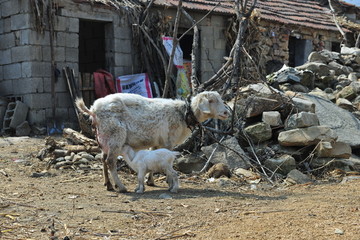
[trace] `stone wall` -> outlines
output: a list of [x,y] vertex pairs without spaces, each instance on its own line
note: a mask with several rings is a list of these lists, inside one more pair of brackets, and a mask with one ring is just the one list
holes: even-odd
[[[21,99],[30,109],[27,120],[32,124],[45,125],[52,117],[51,70],[51,58],[50,37],[48,29],[43,34],[36,31],[33,11],[28,0],[1,0],[0,5],[0,95],[12,98]],[[55,83],[55,92],[56,120],[63,124],[72,124],[77,122],[73,104],[69,94],[67,84],[62,71],[64,67],[68,66],[74,70],[77,80],[79,72],[79,44],[79,20],[99,21],[105,23],[105,43],[106,67],[114,76],[133,73],[137,67],[132,62],[131,33],[126,20],[123,15],[106,8],[93,7],[88,4],[75,4],[69,0],[59,0],[59,7],[56,12],[54,28],[54,59],[57,69],[61,72]]]

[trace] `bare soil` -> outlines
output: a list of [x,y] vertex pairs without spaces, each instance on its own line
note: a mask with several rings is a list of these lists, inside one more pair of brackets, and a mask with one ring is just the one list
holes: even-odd
[[[128,193],[122,194],[107,191],[103,184],[101,169],[85,171],[49,169],[44,175],[47,164],[39,160],[35,157],[39,150],[44,147],[44,137],[38,138],[0,138],[0,239],[214,239],[360,239],[360,180],[356,177],[343,176],[331,181],[321,180],[313,184],[288,186],[281,184],[274,186],[265,183],[249,184],[240,179],[234,178],[224,184],[217,182],[209,182],[205,176],[196,177],[182,175],[180,180],[181,186],[179,193],[171,195],[167,190],[165,180],[161,177],[156,181],[157,187],[147,187],[144,194]],[[131,192],[136,186],[136,176],[129,172],[119,172],[121,179]],[[34,174],[42,172],[43,176],[39,177]],[[161,198],[164,194],[173,198]]]

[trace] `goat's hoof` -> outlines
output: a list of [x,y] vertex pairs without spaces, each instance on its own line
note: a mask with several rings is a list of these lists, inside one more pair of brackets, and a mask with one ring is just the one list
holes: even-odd
[[111,185],[107,184],[103,184],[106,186],[107,191],[114,191],[114,189],[112,185],[110,184]]
[[152,181],[148,181],[145,183],[149,186],[155,186],[155,183]]
[[145,192],[142,190],[135,190],[135,193],[141,194]]
[[118,189],[118,192],[121,193],[127,193],[128,192],[126,188],[121,188],[123,189]]
[[173,188],[168,190],[173,193],[177,193],[178,191],[178,189],[175,189]]

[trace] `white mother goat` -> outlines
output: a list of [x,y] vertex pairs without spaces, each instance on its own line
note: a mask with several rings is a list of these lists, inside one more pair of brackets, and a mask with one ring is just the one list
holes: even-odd
[[113,190],[108,173],[108,168],[119,192],[126,192],[127,190],[120,180],[117,173],[116,164],[117,156],[121,155],[122,149],[125,144],[130,146],[136,150],[152,148],[154,149],[161,148],[173,149],[177,145],[181,144],[191,133],[190,127],[193,127],[194,122],[199,123],[211,118],[220,119],[224,120],[228,118],[229,112],[218,93],[213,91],[205,91],[192,97],[189,108],[185,101],[159,98],[146,98],[136,94],[116,93],[96,100],[89,110],[81,99],[77,99],[76,104],[80,112],[90,115],[94,129],[95,127],[97,140],[102,150],[103,156],[103,167],[105,183],[108,190]]

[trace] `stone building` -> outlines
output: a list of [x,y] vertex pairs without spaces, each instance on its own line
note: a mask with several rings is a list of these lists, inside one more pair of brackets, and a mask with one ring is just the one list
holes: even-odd
[[[76,127],[77,122],[73,104],[63,70],[67,66],[73,70],[76,82],[83,73],[92,73],[101,67],[115,76],[139,73],[153,70],[157,64],[149,62],[147,67],[142,61],[144,54],[139,47],[140,44],[133,34],[140,31],[134,20],[139,20],[131,15],[130,9],[136,9],[139,5],[127,8],[115,0],[49,0],[45,1],[31,0],[0,0],[0,96],[10,101],[19,100],[25,103],[29,108],[27,120],[31,125],[50,125],[55,119],[58,125]],[[259,0],[252,17],[257,24],[260,39],[253,39],[261,49],[263,64],[273,61],[296,66],[305,62],[309,53],[314,50],[325,48],[337,51],[342,40],[341,35],[335,25],[327,8],[318,1],[292,0],[277,0],[269,1]],[[196,22],[205,17],[199,24],[200,38],[199,43],[200,53],[198,79],[203,82],[210,78],[222,65],[229,50],[227,35],[231,21],[235,15],[233,1],[218,1],[212,1],[201,0],[183,2],[183,6]],[[150,10],[159,17],[153,19],[164,33],[172,33],[178,0],[155,0]],[[180,42],[186,60],[190,58],[193,35],[191,30]],[[179,36],[194,24],[183,16],[179,28]],[[209,15],[205,16],[210,11]]]

